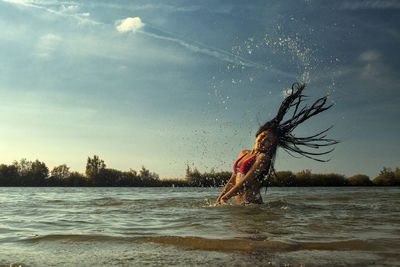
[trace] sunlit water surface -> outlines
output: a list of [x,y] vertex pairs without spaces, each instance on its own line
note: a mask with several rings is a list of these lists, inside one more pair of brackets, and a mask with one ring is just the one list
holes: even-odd
[[330,265],[341,266],[387,266],[400,265],[400,188],[269,188],[263,205],[237,206],[213,206],[220,188],[0,188],[0,267],[15,264],[26,266],[139,266],[145,265],[156,266],[170,265],[227,266],[303,265],[312,266]]

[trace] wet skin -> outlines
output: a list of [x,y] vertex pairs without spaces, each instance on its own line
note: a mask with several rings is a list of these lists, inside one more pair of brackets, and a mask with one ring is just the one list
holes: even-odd
[[235,196],[236,204],[243,204],[254,203],[261,204],[263,201],[260,192],[262,179],[265,174],[267,174],[271,163],[271,159],[267,152],[271,147],[275,145],[276,139],[272,133],[268,131],[265,131],[257,136],[255,145],[252,151],[248,150],[245,150],[240,153],[239,158],[246,154],[238,163],[237,166],[239,167],[248,159],[256,155],[255,161],[248,172],[245,175],[235,170],[217,200],[217,204],[223,204],[231,198]]

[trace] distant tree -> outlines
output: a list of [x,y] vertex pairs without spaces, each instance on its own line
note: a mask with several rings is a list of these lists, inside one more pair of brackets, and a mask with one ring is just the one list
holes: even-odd
[[9,184],[9,180],[7,176],[4,176],[3,171],[4,173],[7,167],[7,165],[1,164],[0,165],[0,186],[8,186]]
[[333,173],[327,174],[312,174],[310,170],[306,170],[295,174],[297,175],[296,176],[296,184],[299,186],[342,186],[346,185],[347,181],[345,176],[338,174]]
[[68,179],[59,179],[54,176],[50,176],[50,177],[46,179],[46,186],[52,186],[50,187],[57,186],[68,186],[66,180]]
[[13,164],[17,170],[18,174],[22,177],[28,175],[29,172],[31,171],[33,162],[28,160],[24,158],[19,161],[14,161]]
[[121,180],[123,175],[121,171],[115,169],[111,169],[107,168],[101,171],[99,175],[101,175],[102,176],[103,184],[104,182],[103,186],[116,186],[120,185]]
[[195,186],[199,187],[204,186],[203,180],[204,178],[197,168],[196,167],[192,170],[189,170],[189,174],[187,178],[190,186]]
[[90,185],[88,180],[85,176],[78,172],[74,171],[75,172],[70,172],[68,177],[64,179],[65,183],[63,184],[66,186],[88,186]]
[[57,179],[64,179],[68,178],[71,174],[69,170],[71,169],[65,164],[63,164],[55,167],[54,167],[52,171],[51,172],[51,176],[56,178]]
[[25,159],[21,159],[20,161],[14,161],[13,165],[17,170],[19,176],[18,183],[15,185],[22,186],[44,186],[49,173],[48,168],[45,163],[38,160],[33,162]]
[[278,173],[277,171],[273,177],[274,184],[278,186],[295,186],[297,185],[296,180],[296,175],[294,174],[290,171],[279,171]]
[[396,177],[395,172],[390,168],[384,167],[380,172],[380,173],[377,177],[373,179],[373,183],[374,185],[383,186],[391,186],[400,185],[400,180],[397,180]]
[[215,180],[217,179],[216,174],[214,170],[211,170],[211,172],[206,172],[202,174],[201,175],[201,183],[200,183],[202,187],[213,187],[217,186],[218,182]]
[[295,174],[296,178],[297,185],[300,186],[312,186],[313,184],[312,176],[311,171],[307,169],[308,170],[302,170],[302,171]]
[[343,175],[332,173],[328,174],[312,174],[312,182],[313,186],[342,186],[346,185],[346,179]]
[[195,166],[193,170],[191,170],[189,166],[187,166],[186,171],[184,183],[181,183],[182,186],[205,187],[217,187],[225,185],[231,176],[232,173],[227,171],[217,172],[213,168],[208,172],[200,173],[200,172]]
[[89,177],[93,176],[100,173],[100,171],[104,170],[106,167],[106,166],[103,160],[102,160],[96,155],[94,155],[93,158],[88,157],[86,167],[86,175]]
[[191,177],[191,170],[188,164],[186,170],[185,174],[185,178],[188,179]]
[[47,178],[49,174],[49,170],[45,163],[38,160],[36,160],[36,161],[32,163],[30,174],[32,178],[33,182],[32,185],[35,186],[44,186],[45,184],[46,178]]
[[139,186],[141,185],[141,181],[136,170],[130,169],[130,170],[126,172],[122,172],[119,186]]
[[0,164],[0,186],[14,186],[19,185],[19,176],[17,167],[14,165],[10,165]]
[[397,167],[394,172],[395,179],[395,183],[396,185],[400,185],[400,169]]
[[139,177],[141,181],[144,186],[156,186],[159,182],[159,175],[153,172],[151,172],[143,166],[142,165],[142,169],[139,172]]
[[221,172],[216,172],[214,173],[213,184],[212,186],[215,187],[223,186],[227,183],[230,178],[232,174],[232,172],[226,171],[219,171]]
[[102,160],[96,155],[94,155],[93,158],[88,157],[86,167],[86,175],[90,182],[95,186],[104,186],[106,185],[105,176],[101,175],[104,171],[106,167],[106,165],[103,160]]
[[361,174],[358,174],[351,177],[347,178],[347,184],[353,186],[368,186],[372,185],[372,181],[370,180],[369,176]]

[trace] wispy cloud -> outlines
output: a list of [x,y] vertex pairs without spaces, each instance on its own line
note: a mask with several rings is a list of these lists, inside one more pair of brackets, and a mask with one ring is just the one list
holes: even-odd
[[366,62],[371,62],[379,60],[381,57],[381,53],[379,51],[375,50],[366,50],[368,51],[364,51],[359,57],[359,60]]
[[145,25],[140,18],[136,17],[134,18],[128,18],[121,20],[116,21],[116,30],[122,33],[133,32],[137,32],[150,37],[157,39],[171,42],[176,43],[185,48],[191,51],[196,53],[200,53],[208,56],[213,57],[226,62],[248,67],[260,68],[265,69],[265,65],[252,61],[218,48],[208,46],[204,44],[191,40],[184,40],[181,38],[175,37],[173,33],[167,31],[154,26],[149,26],[147,23],[146,26],[155,29],[158,33],[143,30],[139,30]]
[[101,24],[100,22],[90,19],[90,13],[86,12],[80,12],[80,6],[74,2],[64,2],[52,1],[30,0],[0,0],[7,3],[16,5],[18,7],[39,9],[52,14],[60,16],[67,17],[77,20],[80,23],[95,24]]
[[60,36],[53,34],[49,33],[51,34],[47,34],[40,37],[38,42],[34,53],[36,57],[48,59],[52,57],[53,52],[56,50],[57,46],[61,43],[62,39]]
[[231,13],[235,6],[232,4],[224,4],[219,6],[215,6],[212,8],[207,5],[187,5],[189,6],[180,5],[178,6],[170,4],[152,4],[132,5],[126,6],[109,1],[104,3],[97,2],[92,5],[115,9],[122,9],[131,11],[135,12],[137,11],[148,10],[152,11],[153,10],[160,10],[163,12],[173,13],[176,12],[187,12],[206,11],[212,13],[222,14],[226,14]]
[[386,75],[390,72],[390,69],[383,64],[381,57],[381,53],[376,50],[367,50],[362,53],[359,57],[359,61],[363,64],[361,69],[360,76],[362,79],[382,85],[387,85],[390,76]]
[[339,7],[342,9],[358,10],[359,9],[400,9],[400,1],[394,0],[368,0],[366,1],[350,1],[342,3],[343,4]]
[[378,81],[383,73],[382,72],[383,65],[382,65],[380,61],[381,55],[379,51],[375,50],[367,50],[360,54],[359,59],[359,61],[363,63],[360,74],[361,78],[366,79],[371,79],[375,81]]
[[[358,76],[359,84],[363,84],[363,90],[371,91],[377,94],[390,93],[398,91],[398,85],[400,81],[396,72],[390,65],[386,63],[382,57],[381,52],[377,50],[367,50],[359,55],[358,60],[357,66],[354,73]],[[352,75],[353,80],[354,79],[355,75]]]
[[210,8],[206,5],[202,5],[182,6],[178,6],[163,4],[159,4],[155,5],[153,4],[147,4],[145,5],[139,5],[132,8],[135,10],[158,9],[160,9],[164,11],[175,12],[192,12],[202,10],[206,10],[213,13],[230,13],[232,10],[234,6],[233,5],[229,5],[217,6],[216,8],[212,9]]
[[13,21],[8,20],[4,20],[0,19],[0,32],[1,32],[0,36],[0,40],[17,41],[26,43],[26,38],[30,32],[27,25],[17,24],[17,25],[12,22]]
[[200,48],[201,44],[192,44],[186,41],[176,38],[162,35],[148,32],[141,32],[141,33],[156,39],[164,40],[176,43],[192,51],[193,52],[200,53],[217,58],[224,61],[231,63],[235,63],[253,67],[259,65],[259,64],[252,62],[246,60],[242,58],[220,49],[216,48],[210,48],[204,46]]
[[132,8],[132,9],[137,10],[159,9],[163,9],[161,10],[172,12],[170,11],[183,12],[194,11],[198,10],[202,8],[201,6],[181,6],[179,7],[171,5],[165,4],[147,4],[143,5],[137,5],[133,7]]

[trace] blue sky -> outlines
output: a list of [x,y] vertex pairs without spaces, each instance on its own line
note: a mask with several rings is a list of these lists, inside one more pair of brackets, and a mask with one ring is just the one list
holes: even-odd
[[284,92],[295,80],[309,83],[305,93],[310,96],[309,101],[327,94],[335,106],[300,126],[295,132],[298,136],[310,134],[334,124],[329,136],[340,140],[328,163],[293,158],[283,151],[278,152],[276,169],[298,171],[309,168],[314,172],[332,172],[348,175],[363,173],[375,178],[382,167],[399,167],[400,146],[398,137],[400,112],[399,64],[400,30],[400,2],[387,0],[345,1],[306,0],[302,1],[82,1],[1,0],[0,5],[0,112],[0,162],[9,164],[22,158],[43,160],[50,168],[65,163],[74,170],[84,171],[87,157],[95,154],[104,159],[108,167],[122,170],[139,169],[142,165],[164,177],[183,177],[186,165],[195,166],[201,171],[229,170],[241,150],[253,147],[255,134],[260,124],[274,116],[284,96]]

